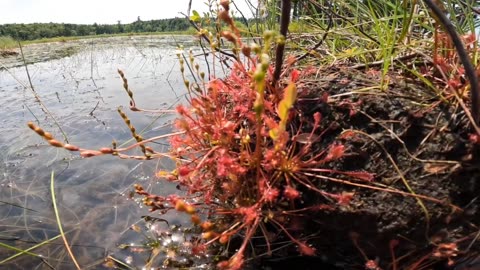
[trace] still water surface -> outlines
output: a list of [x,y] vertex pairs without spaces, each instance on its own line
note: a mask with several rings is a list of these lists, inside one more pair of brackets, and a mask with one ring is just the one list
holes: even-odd
[[[63,138],[52,118],[42,108],[30,89],[25,67],[19,66],[19,59],[0,59],[0,122],[0,242],[25,249],[59,235],[54,213],[49,185],[51,172],[55,171],[55,188],[61,219],[68,238],[79,263],[85,268],[100,269],[105,255],[117,253],[117,245],[131,241],[138,241],[139,237],[126,236],[132,224],[138,224],[141,216],[148,213],[137,202],[127,199],[134,183],[140,183],[159,193],[177,192],[175,186],[155,181],[152,176],[158,167],[170,165],[156,161],[141,162],[132,160],[121,160],[111,156],[83,159],[76,154],[49,146],[25,125],[30,120],[54,134],[59,141]],[[34,89],[43,104],[59,123],[67,135],[70,143],[91,149],[109,146],[114,139],[120,144],[131,139],[131,134],[115,110],[121,105],[139,131],[145,128],[144,137],[156,136],[170,131],[169,123],[174,119],[174,115],[148,114],[128,111],[128,97],[123,88],[116,69],[124,70],[135,96],[138,107],[153,109],[168,109],[183,101],[184,89],[175,52],[177,41],[187,49],[200,50],[194,46],[190,37],[135,37],[96,39],[63,43],[33,45],[24,48],[26,60],[28,67]],[[39,258],[25,255],[0,265],[1,269],[73,269],[73,265],[67,254],[60,238],[31,251],[43,257]],[[0,246],[0,262],[16,253]],[[165,141],[154,146],[159,150],[168,151]],[[175,224],[177,217],[170,216],[170,222]],[[119,257],[123,260],[133,260],[131,257]],[[141,267],[141,261],[132,264]]]

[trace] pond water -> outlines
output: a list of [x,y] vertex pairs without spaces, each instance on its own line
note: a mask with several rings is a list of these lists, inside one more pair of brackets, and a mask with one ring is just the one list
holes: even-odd
[[[30,120],[53,134],[57,139],[62,140],[62,133],[54,121],[53,116],[66,134],[70,143],[90,149],[108,146],[115,140],[120,144],[131,141],[131,133],[116,111],[120,105],[138,130],[144,130],[143,137],[149,137],[168,133],[175,115],[132,112],[127,108],[129,100],[116,69],[124,70],[138,107],[149,109],[168,109],[183,101],[185,91],[175,50],[177,42],[185,47],[200,51],[194,44],[192,37],[117,37],[61,43],[31,45],[24,48],[25,58],[33,87],[41,102],[36,99],[30,86],[25,67],[19,58],[0,58],[0,242],[12,246],[25,249],[42,244],[29,251],[41,257],[23,255],[0,264],[1,269],[75,269],[60,238],[53,208],[50,187],[50,172],[55,171],[55,192],[63,227],[73,251],[83,269],[101,269],[105,257],[110,254],[116,254],[118,245],[131,241],[138,241],[140,237],[127,234],[133,224],[140,224],[141,216],[149,213],[135,201],[128,199],[134,183],[139,183],[159,193],[178,192],[174,185],[154,181],[153,176],[157,168],[171,165],[164,162],[150,161],[121,160],[111,156],[83,159],[76,153],[52,147],[28,128],[26,124]],[[17,253],[0,246],[0,262]],[[168,151],[167,141],[160,141],[153,146],[160,151]],[[119,255],[118,260],[129,262],[133,260],[131,256]],[[169,216],[170,223],[180,222],[181,217]],[[141,268],[142,260],[130,264]]]

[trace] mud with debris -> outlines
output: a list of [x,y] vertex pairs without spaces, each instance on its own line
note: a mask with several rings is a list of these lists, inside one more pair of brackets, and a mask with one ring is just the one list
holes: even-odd
[[[299,253],[293,246],[277,253],[273,257],[261,259],[253,268],[274,269],[287,269],[288,265],[307,269],[480,269],[480,245],[478,241],[480,220],[480,172],[479,147],[470,141],[470,137],[473,132],[465,113],[455,100],[441,102],[432,91],[403,75],[390,75],[390,83],[383,91],[377,87],[380,83],[378,72],[344,68],[326,68],[319,71],[317,77],[306,80],[299,87],[298,111],[306,121],[313,123],[313,113],[321,111],[323,128],[320,132],[325,132],[316,147],[317,153],[335,141],[343,143],[348,151],[341,161],[335,163],[332,168],[345,171],[366,171],[376,174],[372,182],[357,182],[346,179],[342,184],[342,176],[330,176],[338,181],[312,179],[318,189],[334,193],[350,192],[354,194],[350,204],[328,211],[318,211],[315,215],[303,216],[294,222],[301,222],[297,236],[308,240],[317,251],[317,257],[291,256]],[[316,192],[304,188],[303,195],[305,206],[325,204],[325,199]],[[311,126],[303,124],[306,133],[311,130]],[[328,102],[322,102],[328,93]]]

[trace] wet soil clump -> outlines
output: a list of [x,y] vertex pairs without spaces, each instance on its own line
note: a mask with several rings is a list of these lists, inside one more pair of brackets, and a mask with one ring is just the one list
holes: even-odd
[[[332,179],[311,179],[317,189],[334,193],[353,193],[350,203],[302,217],[294,221],[300,229],[295,236],[307,239],[317,251],[317,257],[291,256],[297,252],[294,247],[284,249],[274,257],[263,259],[262,264],[263,269],[281,269],[296,261],[305,269],[480,269],[480,246],[478,239],[480,220],[480,173],[479,146],[469,140],[472,132],[467,116],[455,100],[441,100],[430,90],[405,76],[389,75],[389,84],[381,90],[379,72],[357,70],[349,68],[327,68],[319,71],[317,77],[308,79],[299,85],[299,95],[297,109],[303,119],[302,132],[309,132],[315,111],[322,114],[321,138],[316,144],[313,152],[319,153],[333,143],[342,143],[347,150],[344,157],[330,166],[336,170],[358,172],[364,171],[376,174],[372,182],[355,181],[340,175],[327,175]],[[326,204],[326,199],[314,191],[303,188],[304,206],[321,205]]]

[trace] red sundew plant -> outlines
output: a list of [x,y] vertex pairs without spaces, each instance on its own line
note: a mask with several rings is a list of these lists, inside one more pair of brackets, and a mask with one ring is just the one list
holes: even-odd
[[[458,92],[461,97],[467,97],[466,85],[465,70],[461,64],[458,54],[450,38],[447,34],[436,31],[435,34],[434,48],[432,58],[437,74],[426,70],[423,75],[431,77],[445,85],[445,87]],[[471,33],[461,37],[467,52],[471,56],[475,59],[475,54],[479,53],[478,46],[478,40],[475,33]],[[480,72],[477,67],[477,73]]]
[[[314,144],[321,139],[322,134],[319,129],[321,120],[321,113],[314,113],[312,130],[307,135],[289,124],[298,114],[293,107],[297,94],[295,83],[301,78],[302,73],[296,70],[289,71],[288,85],[282,90],[272,86],[272,70],[267,53],[273,38],[273,33],[265,33],[265,46],[262,51],[258,46],[244,46],[228,14],[228,6],[223,2],[224,11],[219,17],[230,25],[234,33],[224,31],[220,34],[234,45],[234,52],[242,51],[245,61],[236,60],[230,74],[224,79],[212,79],[199,94],[191,93],[188,106],[177,106],[178,118],[174,124],[179,134],[171,137],[172,155],[176,157],[177,167],[173,172],[161,171],[157,175],[184,186],[188,194],[181,203],[182,207],[178,207],[179,198],[175,204],[175,209],[191,214],[193,222],[202,228],[206,246],[216,242],[226,244],[235,235],[243,235],[243,241],[231,259],[218,263],[219,268],[240,269],[243,264],[246,249],[253,236],[260,234],[266,235],[271,229],[266,224],[285,234],[298,248],[299,252],[305,255],[315,255],[315,249],[302,240],[295,238],[288,229],[289,217],[293,212],[326,209],[318,206],[299,209],[297,205],[302,195],[299,187],[317,192],[334,204],[348,204],[355,194],[351,193],[332,194],[317,188],[304,172],[341,174],[363,181],[373,181],[373,175],[365,172],[342,172],[326,168],[328,163],[342,158],[346,149],[341,143],[334,143],[323,150],[313,151]],[[202,198],[201,207],[189,203],[190,211],[182,206],[192,198]],[[144,194],[144,190],[137,186],[137,193],[153,199],[151,194]],[[146,202],[157,209],[153,200]],[[202,222],[200,216],[209,216]]]
[[[307,124],[299,120],[299,112],[294,107],[297,96],[296,84],[305,74],[288,66],[280,79],[287,85],[280,88],[273,83],[273,69],[270,63],[268,53],[275,37],[273,33],[267,32],[264,37],[264,47],[244,45],[228,11],[228,1],[221,1],[222,10],[218,17],[231,27],[231,31],[224,31],[220,34],[233,44],[236,57],[230,73],[225,79],[214,78],[202,85],[194,87],[186,80],[185,84],[189,89],[189,103],[175,108],[179,116],[174,125],[176,132],[156,138],[145,139],[138,135],[125,114],[120,113],[137,141],[134,145],[120,149],[115,147],[90,150],[59,142],[40,128],[29,122],[29,127],[47,140],[51,145],[79,152],[84,157],[112,154],[124,158],[149,159],[167,157],[176,161],[176,168],[172,171],[160,170],[156,176],[177,183],[187,191],[185,195],[158,196],[147,192],[139,185],[134,186],[136,193],[143,197],[143,203],[153,211],[165,212],[173,209],[191,216],[192,223],[202,231],[202,240],[194,245],[196,253],[214,244],[227,245],[233,237],[242,236],[243,240],[234,254],[216,266],[223,269],[240,269],[244,263],[248,245],[255,236],[264,236],[268,249],[267,253],[271,253],[268,234],[282,234],[297,246],[299,253],[312,256],[316,253],[315,249],[289,229],[294,216],[301,213],[335,209],[336,205],[347,205],[354,196],[353,192],[332,193],[319,189],[314,181],[308,174],[328,174],[341,175],[361,181],[373,181],[373,175],[366,172],[346,172],[330,169],[328,164],[344,157],[346,149],[341,143],[335,142],[323,149],[318,149],[324,132],[320,130],[321,114],[317,112],[313,116],[310,132],[302,133],[302,126]],[[150,142],[170,135],[171,153],[158,153],[146,144]],[[324,198],[325,204],[304,206],[301,202],[304,191],[312,191]],[[125,88],[131,99],[131,107],[138,111],[124,74],[120,72]],[[135,147],[141,147],[144,156],[130,156],[123,153]],[[180,60],[182,73],[184,62]]]

